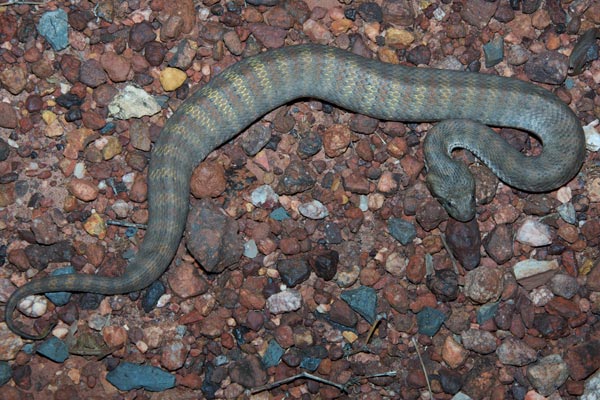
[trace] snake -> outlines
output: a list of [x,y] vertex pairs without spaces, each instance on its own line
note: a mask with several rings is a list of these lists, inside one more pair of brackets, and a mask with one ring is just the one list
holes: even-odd
[[[430,190],[454,219],[468,221],[475,216],[474,182],[465,165],[452,159],[453,149],[463,148],[472,152],[504,182],[523,191],[536,192],[551,191],[567,183],[578,173],[585,155],[585,139],[580,123],[569,107],[551,92],[521,80],[480,73],[422,68],[385,63],[326,45],[305,44],[270,50],[241,60],[219,73],[182,103],[166,122],[152,150],[148,173],[148,198],[149,216],[146,234],[135,257],[120,277],[106,277],[79,273],[35,279],[16,289],[8,300],[5,309],[5,322],[13,332],[27,339],[42,339],[53,327],[52,323],[41,333],[29,333],[16,324],[13,315],[20,301],[30,295],[52,292],[89,292],[107,295],[122,294],[144,289],[160,277],[174,258],[184,230],[188,213],[190,182],[193,169],[211,152],[237,135],[269,111],[298,99],[318,99],[349,111],[370,116],[377,119],[410,122],[439,122],[426,136],[424,146],[427,173],[426,181]],[[539,139],[543,146],[541,155],[527,156],[512,148],[490,127],[509,127],[526,131]]]

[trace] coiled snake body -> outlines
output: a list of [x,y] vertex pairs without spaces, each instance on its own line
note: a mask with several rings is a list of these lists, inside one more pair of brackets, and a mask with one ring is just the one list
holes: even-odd
[[[455,147],[467,148],[485,163],[505,182],[519,189],[536,192],[552,190],[566,183],[578,172],[585,156],[584,137],[579,123],[573,112],[553,94],[534,85],[517,80],[482,74],[398,66],[367,59],[335,48],[315,45],[301,45],[274,50],[241,61],[219,74],[182,104],[167,122],[153,150],[148,177],[149,225],[141,248],[122,276],[114,278],[79,274],[46,277],[31,281],[14,292],[6,306],[5,320],[11,330],[26,338],[38,339],[48,334],[31,335],[14,325],[13,313],[19,302],[27,295],[60,291],[117,294],[143,289],[161,276],[173,258],[182,236],[188,211],[189,182],[193,168],[213,150],[236,135],[254,121],[276,107],[299,98],[317,98],[350,110],[384,120],[413,121],[443,121],[429,134],[425,144],[428,172],[427,182],[432,192],[455,218],[466,221],[474,216],[473,182],[464,165],[451,161],[450,154]],[[536,157],[526,157],[511,148],[485,125],[511,127],[531,132],[543,142],[543,153]]]

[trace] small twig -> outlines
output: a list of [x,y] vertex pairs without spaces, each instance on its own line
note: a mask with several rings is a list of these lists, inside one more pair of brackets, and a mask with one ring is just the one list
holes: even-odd
[[129,227],[141,229],[147,229],[147,225],[145,224],[131,223],[132,222],[113,220],[107,220],[106,223],[107,225],[111,225],[125,227],[129,228]]
[[397,371],[388,371],[386,372],[373,374],[365,376],[352,378],[344,384],[340,384],[324,378],[304,372],[272,383],[251,389],[249,393],[254,394],[264,391],[269,390],[294,381],[298,379],[309,379],[338,388],[342,392],[348,393],[348,388],[359,383],[361,380],[379,377],[393,377],[397,375]]
[[371,326],[370,331],[369,329],[368,335],[366,339],[365,344],[367,344],[369,343],[371,338],[379,324],[382,320],[386,318],[385,315],[378,315],[377,318]]
[[315,381],[333,386],[340,390],[345,392],[347,388],[346,388],[344,384],[339,384],[321,377],[307,373],[306,371],[301,373],[266,385],[251,389],[249,393],[254,394],[267,390],[270,390],[284,384],[289,383],[295,380],[304,378],[309,379],[315,380]]
[[416,351],[422,367],[422,369],[424,373],[427,385],[431,400],[432,398],[433,400],[433,395],[428,375],[424,362],[420,353],[418,344],[415,339],[416,338],[412,337],[412,341]]
[[451,260],[453,266],[454,272],[458,274],[459,272],[458,270],[456,258],[454,256],[449,246],[448,245],[444,234],[442,234],[441,237],[442,242],[444,246],[444,247],[448,253]]
[[25,1],[11,0],[7,1],[9,2],[4,3],[0,3],[0,7],[3,6],[22,5],[42,5],[46,4],[43,2]]

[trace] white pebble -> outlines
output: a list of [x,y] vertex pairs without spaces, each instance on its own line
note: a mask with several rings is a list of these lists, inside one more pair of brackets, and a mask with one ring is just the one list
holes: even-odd
[[76,163],[73,174],[76,178],[81,179],[85,176],[85,165],[83,162],[80,162]]
[[298,210],[302,215],[310,219],[318,220],[324,218],[328,216],[328,211],[326,207],[322,203],[317,200],[313,200],[309,202],[299,205]]
[[243,255],[248,258],[252,259],[256,257],[258,255],[258,251],[256,243],[253,239],[251,239],[244,244],[244,251]]
[[366,212],[369,208],[369,198],[365,195],[360,195],[359,200],[360,198],[359,208],[361,211]]
[[524,244],[535,247],[545,246],[551,244],[552,240],[550,227],[534,219],[527,219],[519,229],[516,236],[516,240]]
[[543,286],[532,290],[529,294],[529,298],[535,306],[540,307],[544,306],[551,301],[554,296],[550,289],[545,286]]
[[276,205],[279,201],[279,197],[269,185],[263,185],[252,191],[251,196],[251,201],[253,205],[257,207],[261,207],[270,208]]
[[18,309],[24,314],[29,317],[34,318],[40,317],[46,312],[47,308],[47,300],[44,296],[40,295],[31,295],[24,298],[19,305]]
[[582,127],[584,131],[586,139],[586,148],[590,151],[597,152],[600,148],[600,135],[595,128],[600,123],[597,119],[586,125]]
[[563,186],[558,190],[557,194],[557,198],[560,202],[564,204],[569,202],[572,198],[572,192],[571,188],[567,186]]
[[285,290],[285,291],[277,293],[269,297],[267,300],[266,306],[272,314],[279,314],[283,313],[297,310],[301,307],[302,301],[302,296],[298,291],[294,290]]

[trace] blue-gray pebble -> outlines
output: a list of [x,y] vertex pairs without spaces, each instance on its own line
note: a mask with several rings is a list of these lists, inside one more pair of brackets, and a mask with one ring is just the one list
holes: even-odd
[[376,317],[377,297],[375,290],[369,287],[361,286],[359,288],[345,291],[341,293],[341,297],[353,310],[357,312],[371,324],[375,322]]
[[430,307],[424,307],[417,315],[418,332],[431,337],[435,335],[438,331],[446,318],[445,314],[438,310]]
[[4,361],[0,361],[0,386],[2,386],[6,384],[11,379],[11,375],[12,371],[8,362]]
[[39,345],[37,349],[37,352],[42,355],[53,361],[60,363],[64,362],[69,356],[68,347],[66,343],[54,336],[52,336],[47,340]]
[[64,49],[69,45],[68,34],[68,17],[66,12],[61,9],[57,9],[57,10],[45,12],[40,19],[37,28],[38,32],[50,43],[54,50],[59,51]]
[[388,219],[388,229],[390,234],[403,245],[407,245],[413,241],[416,237],[417,232],[413,224],[400,218],[393,217]]
[[262,360],[264,366],[267,368],[275,366],[278,364],[285,351],[277,342],[276,340],[271,340],[265,353]]
[[175,376],[159,368],[151,366],[134,364],[126,362],[122,362],[114,369],[109,372],[106,377],[109,382],[120,390],[126,391],[143,388],[149,391],[159,392],[175,387]]

